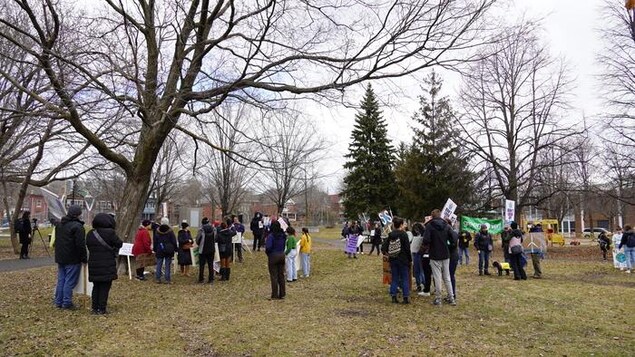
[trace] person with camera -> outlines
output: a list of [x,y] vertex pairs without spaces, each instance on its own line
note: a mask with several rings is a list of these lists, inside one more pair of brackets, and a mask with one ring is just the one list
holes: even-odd
[[19,236],[19,241],[21,245],[20,259],[30,259],[28,255],[29,253],[29,246],[32,240],[31,233],[32,235],[32,230],[30,218],[30,211],[24,211],[21,218],[17,220],[14,226],[15,231]]

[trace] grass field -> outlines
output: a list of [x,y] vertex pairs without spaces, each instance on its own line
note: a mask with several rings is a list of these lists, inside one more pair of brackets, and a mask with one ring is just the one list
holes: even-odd
[[[346,259],[342,251],[326,240],[315,244],[312,276],[287,286],[287,298],[282,301],[267,301],[270,290],[265,253],[246,254],[245,263],[232,265],[231,281],[199,286],[192,278],[176,276],[174,285],[159,285],[149,281],[141,282],[122,276],[113,285],[109,302],[109,316],[90,315],[88,297],[74,296],[83,309],[63,312],[51,306],[56,274],[54,267],[0,274],[0,349],[2,355],[30,355],[53,356],[78,355],[103,356],[267,356],[315,355],[376,356],[399,355],[520,355],[524,356],[557,355],[634,355],[635,276],[616,271],[610,264],[602,261],[598,247],[571,247],[553,248],[543,263],[544,280],[514,281],[507,277],[478,277],[474,262],[457,270],[458,306],[432,306],[430,298],[414,296],[410,305],[391,305],[386,286],[381,284],[381,257],[364,255],[355,260]],[[326,233],[314,235],[337,239],[337,234]]]

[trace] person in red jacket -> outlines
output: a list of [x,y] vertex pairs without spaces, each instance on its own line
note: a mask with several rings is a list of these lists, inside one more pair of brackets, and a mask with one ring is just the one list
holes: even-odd
[[[143,220],[136,234],[132,250],[132,254],[134,255],[137,267],[136,272],[136,278],[141,281],[146,280],[144,276],[144,268],[148,263],[152,256],[152,247],[150,233],[152,221],[148,220]],[[151,262],[149,265],[153,265]]]

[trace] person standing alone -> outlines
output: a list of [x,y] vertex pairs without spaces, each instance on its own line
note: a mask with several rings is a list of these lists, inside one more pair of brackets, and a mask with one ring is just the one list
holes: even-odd
[[64,309],[75,309],[72,299],[72,293],[78,281],[81,265],[87,263],[87,253],[85,235],[84,222],[79,219],[82,213],[81,207],[77,205],[70,205],[66,216],[62,218],[61,223],[56,229],[55,256],[55,261],[58,266],[57,284],[55,294],[55,303],[56,307]]
[[29,246],[32,241],[32,230],[30,218],[30,211],[24,211],[21,218],[17,220],[14,226],[15,231],[19,236],[19,241],[21,245],[20,259],[29,259],[28,252],[29,254]]
[[479,258],[478,266],[479,270],[479,275],[491,275],[488,271],[489,261],[489,256],[492,250],[493,244],[492,235],[488,231],[488,225],[482,224],[479,232],[475,235],[474,244],[478,252]]

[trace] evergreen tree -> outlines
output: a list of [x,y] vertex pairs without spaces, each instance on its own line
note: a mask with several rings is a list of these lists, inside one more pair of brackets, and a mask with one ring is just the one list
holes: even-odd
[[356,219],[360,213],[367,213],[374,218],[378,212],[392,204],[396,191],[394,171],[392,171],[394,156],[394,149],[387,137],[387,127],[381,112],[374,92],[370,84],[367,88],[359,111],[356,115],[355,125],[351,137],[352,141],[349,146],[349,153],[344,156],[347,160],[344,166],[348,171],[344,179],[344,188],[342,194],[346,217],[350,219]]
[[398,206],[402,215],[417,220],[421,219],[433,209],[442,207],[447,199],[451,198],[460,206],[468,203],[473,199],[474,189],[474,174],[469,171],[467,154],[463,151],[461,146],[460,133],[454,125],[455,118],[448,97],[440,97],[442,81],[435,72],[432,72],[425,81],[428,86],[426,95],[419,96],[420,106],[419,110],[414,114],[413,118],[419,125],[413,129],[414,134],[412,146],[402,148],[400,158],[396,164],[395,173],[398,185],[400,198]]

